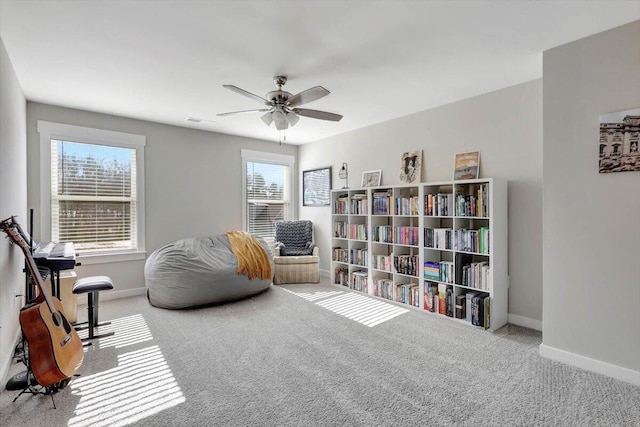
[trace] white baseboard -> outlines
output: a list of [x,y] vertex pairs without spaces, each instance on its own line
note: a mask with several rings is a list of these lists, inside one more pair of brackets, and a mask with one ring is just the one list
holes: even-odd
[[521,316],[513,314],[508,314],[508,323],[520,326],[539,331],[542,331],[542,321]]
[[14,345],[9,349],[9,353],[5,355],[6,354],[1,354],[2,360],[2,366],[0,366],[0,377],[2,384],[6,383],[8,379],[7,376],[10,369],[10,366],[13,361],[15,349],[19,341],[21,334],[20,328],[18,328],[16,332],[15,337],[13,341]]
[[327,270],[320,269],[320,276],[323,277],[327,277],[327,278],[331,277],[330,272],[331,271]]
[[[111,300],[125,298],[134,296],[145,295],[146,293],[146,287],[138,287],[140,288],[126,289],[128,290],[112,291],[113,290],[101,292],[100,293],[99,297],[101,301]],[[80,297],[78,301],[78,306],[87,306],[87,299]]]
[[594,359],[541,344],[539,347],[539,354],[543,357],[571,365],[583,369],[601,374],[639,386],[640,386],[640,372],[629,369]]

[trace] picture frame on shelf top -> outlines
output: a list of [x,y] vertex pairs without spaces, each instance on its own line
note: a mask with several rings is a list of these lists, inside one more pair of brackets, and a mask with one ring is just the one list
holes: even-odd
[[379,170],[363,171],[362,176],[361,187],[375,187],[381,185],[381,176],[382,172],[379,168]]
[[455,156],[454,169],[453,180],[476,179],[479,177],[480,159],[480,152],[477,151],[470,152],[458,153]]
[[418,150],[416,151],[406,152],[401,155],[400,176],[400,181],[403,183],[421,182],[422,156],[422,150]]

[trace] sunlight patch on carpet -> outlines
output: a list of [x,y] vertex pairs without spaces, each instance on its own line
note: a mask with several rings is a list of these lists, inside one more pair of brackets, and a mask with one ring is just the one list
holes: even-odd
[[409,310],[395,305],[374,299],[362,294],[358,294],[350,292],[346,293],[342,291],[310,292],[296,292],[281,286],[281,289],[310,301],[317,301],[315,304],[331,311],[369,327],[375,326],[408,312]]
[[[115,331],[114,335],[94,340],[94,345],[99,345],[100,348],[114,347],[119,348],[144,342],[149,341],[153,339],[152,335],[142,315],[138,314],[112,320],[111,324],[99,327],[96,331],[96,334],[105,333]],[[78,331],[80,338],[86,338],[88,335],[88,329]]]
[[80,377],[71,382],[72,393],[80,398],[74,413],[74,417],[69,420],[68,426],[75,427],[125,426],[184,402],[185,398],[158,346],[152,346],[140,350],[118,355],[118,367],[94,374]]

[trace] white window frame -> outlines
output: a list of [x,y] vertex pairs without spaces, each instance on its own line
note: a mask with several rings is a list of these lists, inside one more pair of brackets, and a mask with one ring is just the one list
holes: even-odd
[[129,251],[118,250],[79,255],[78,260],[85,264],[93,264],[136,260],[145,259],[145,210],[144,203],[145,199],[144,182],[144,148],[146,144],[146,136],[105,130],[38,120],[37,126],[40,136],[40,241],[51,240],[51,140],[59,140],[102,145],[132,149],[136,149],[136,177],[137,195],[136,206],[137,249]]
[[295,183],[293,177],[297,176],[295,170],[295,157],[296,156],[243,149],[241,150],[242,164],[242,224],[243,230],[248,230],[247,217],[247,162],[267,163],[278,164],[288,166],[289,175],[287,178],[290,184],[288,190],[287,195],[289,202],[289,219],[295,219],[295,202],[294,197],[297,193],[295,189]]

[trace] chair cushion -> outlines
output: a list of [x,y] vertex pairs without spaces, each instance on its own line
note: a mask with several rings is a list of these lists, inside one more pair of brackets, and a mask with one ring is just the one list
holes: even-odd
[[295,256],[312,255],[313,251],[313,247],[305,248],[307,247],[293,247],[285,246],[280,248],[280,255],[283,256]]
[[79,279],[75,282],[71,291],[75,294],[92,292],[96,291],[109,290],[113,289],[113,283],[110,277],[106,276],[91,276]]
[[303,264],[319,264],[319,256],[288,256],[286,257],[275,257],[273,262],[277,265],[282,265]]

